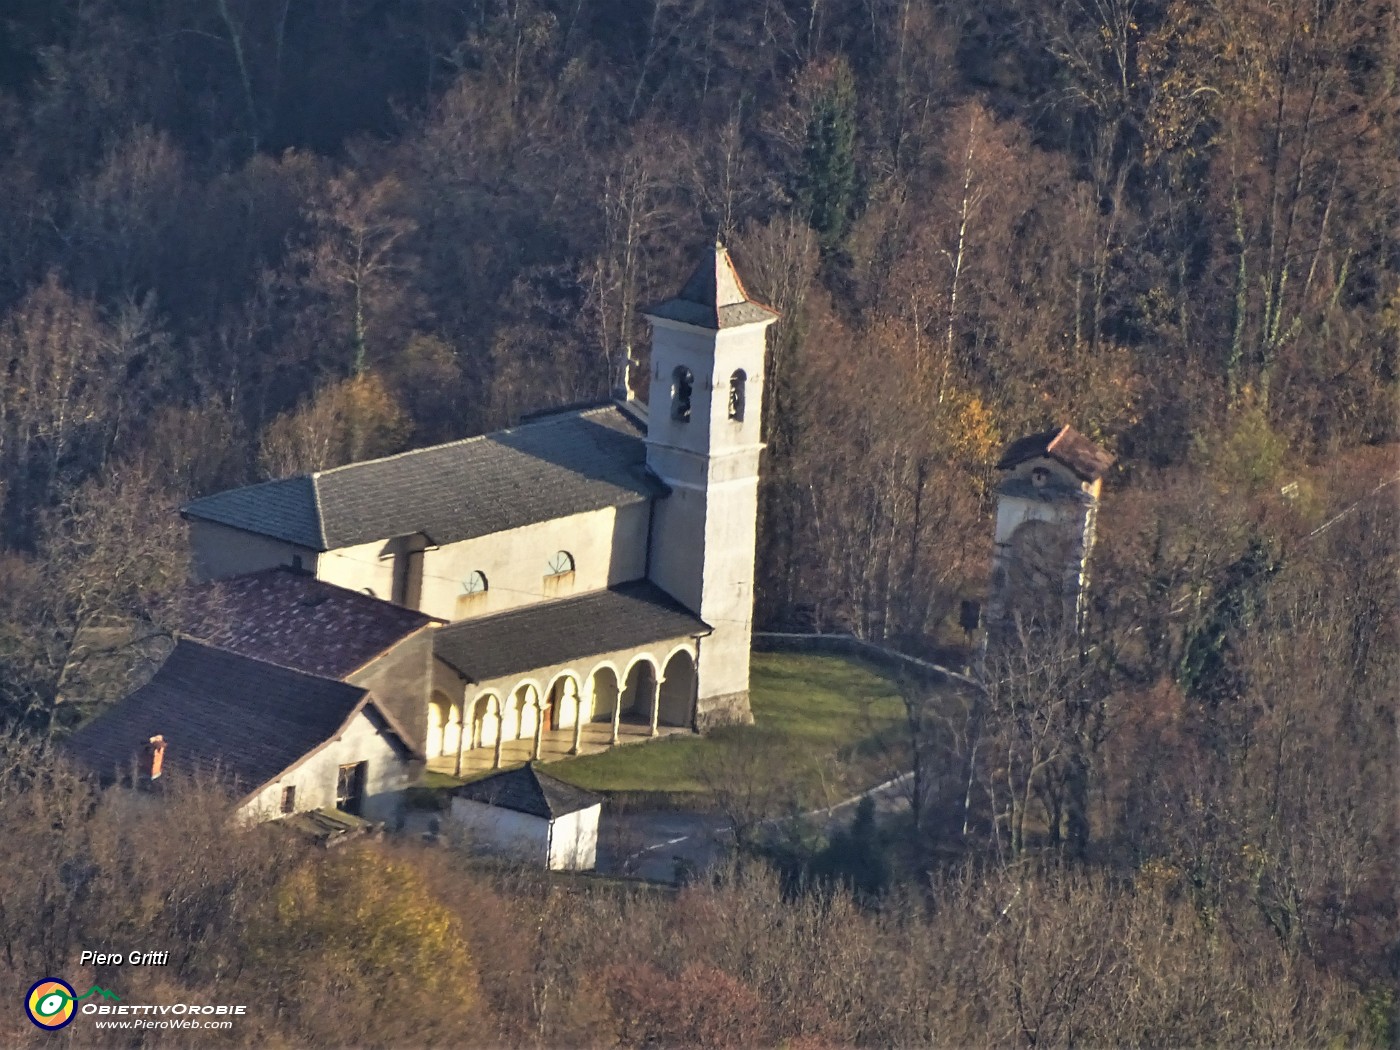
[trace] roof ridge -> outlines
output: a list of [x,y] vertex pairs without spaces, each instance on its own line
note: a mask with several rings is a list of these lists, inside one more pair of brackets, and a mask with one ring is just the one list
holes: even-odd
[[310,482],[312,491],[313,505],[317,534],[320,546],[324,550],[329,550],[329,545],[325,525],[325,517],[323,512],[319,482],[320,472],[313,472],[310,477]]
[[1077,433],[1070,424],[1067,423],[1062,425],[1047,445],[1046,450],[1047,453],[1054,452],[1057,446],[1061,441],[1066,439],[1070,434]]

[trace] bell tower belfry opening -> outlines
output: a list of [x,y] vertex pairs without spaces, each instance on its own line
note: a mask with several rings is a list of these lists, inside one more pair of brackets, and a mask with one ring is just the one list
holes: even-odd
[[986,621],[989,642],[1001,633],[1015,629],[1049,631],[1078,630],[1083,613],[1089,554],[1093,545],[1103,476],[1113,461],[1112,455],[1067,425],[1012,442],[996,466],[1006,475],[998,487],[993,572]]
[[652,524],[650,578],[715,629],[699,646],[695,727],[702,731],[721,724],[752,721],[748,693],[755,565],[758,482],[762,448],[761,413],[767,327],[778,319],[778,313],[748,296],[725,247],[719,243],[709,249],[678,295],[643,311],[653,326],[647,432],[647,465],[672,491],[657,503]]

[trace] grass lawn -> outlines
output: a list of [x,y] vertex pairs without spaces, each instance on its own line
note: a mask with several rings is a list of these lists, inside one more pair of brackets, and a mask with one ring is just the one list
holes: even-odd
[[756,725],[724,728],[704,737],[682,737],[616,748],[603,753],[550,764],[550,774],[582,787],[607,793],[669,798],[680,805],[700,802],[717,775],[754,775],[782,779],[796,802],[803,805],[825,805],[879,782],[902,767],[904,709],[894,682],[866,663],[845,657],[798,654],[754,653],[750,697]]

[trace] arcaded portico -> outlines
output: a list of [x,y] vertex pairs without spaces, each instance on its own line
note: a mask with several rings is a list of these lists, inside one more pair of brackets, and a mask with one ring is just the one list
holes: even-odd
[[555,603],[451,625],[436,632],[434,686],[428,712],[427,752],[431,768],[460,772],[466,768],[498,768],[505,762],[581,753],[587,743],[617,744],[627,737],[655,737],[667,730],[691,731],[695,725],[697,688],[696,664],[709,627],[653,585],[642,582]]

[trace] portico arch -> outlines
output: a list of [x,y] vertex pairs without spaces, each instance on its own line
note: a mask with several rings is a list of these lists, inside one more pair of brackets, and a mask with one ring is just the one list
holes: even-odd
[[539,726],[541,693],[538,684],[533,681],[526,681],[519,684],[513,692],[505,722],[506,732],[506,739],[529,739],[534,737]]
[[634,658],[628,666],[622,687],[621,708],[623,715],[648,716],[652,701],[652,693],[658,678],[657,669],[652,657],[644,654]]
[[619,697],[619,676],[617,670],[612,665],[604,663],[595,668],[591,675],[592,720],[598,722],[606,722],[611,720]]
[[665,665],[660,687],[658,715],[660,724],[676,726],[688,726],[693,722],[696,691],[696,676],[694,660],[687,649],[679,649],[670,656]]
[[447,753],[444,749],[446,729],[453,706],[445,694],[435,690],[430,699],[428,715],[425,748],[428,757],[439,757]]
[[579,722],[583,698],[583,689],[578,675],[572,671],[566,671],[561,673],[551,681],[546,694],[548,701],[548,729],[553,730],[573,727]]
[[447,713],[442,728],[439,756],[456,756],[462,742],[462,705],[453,702],[442,692],[435,690],[432,701]]
[[478,697],[473,704],[470,743],[471,748],[494,746],[500,733],[502,718],[500,699],[493,693],[485,693]]

